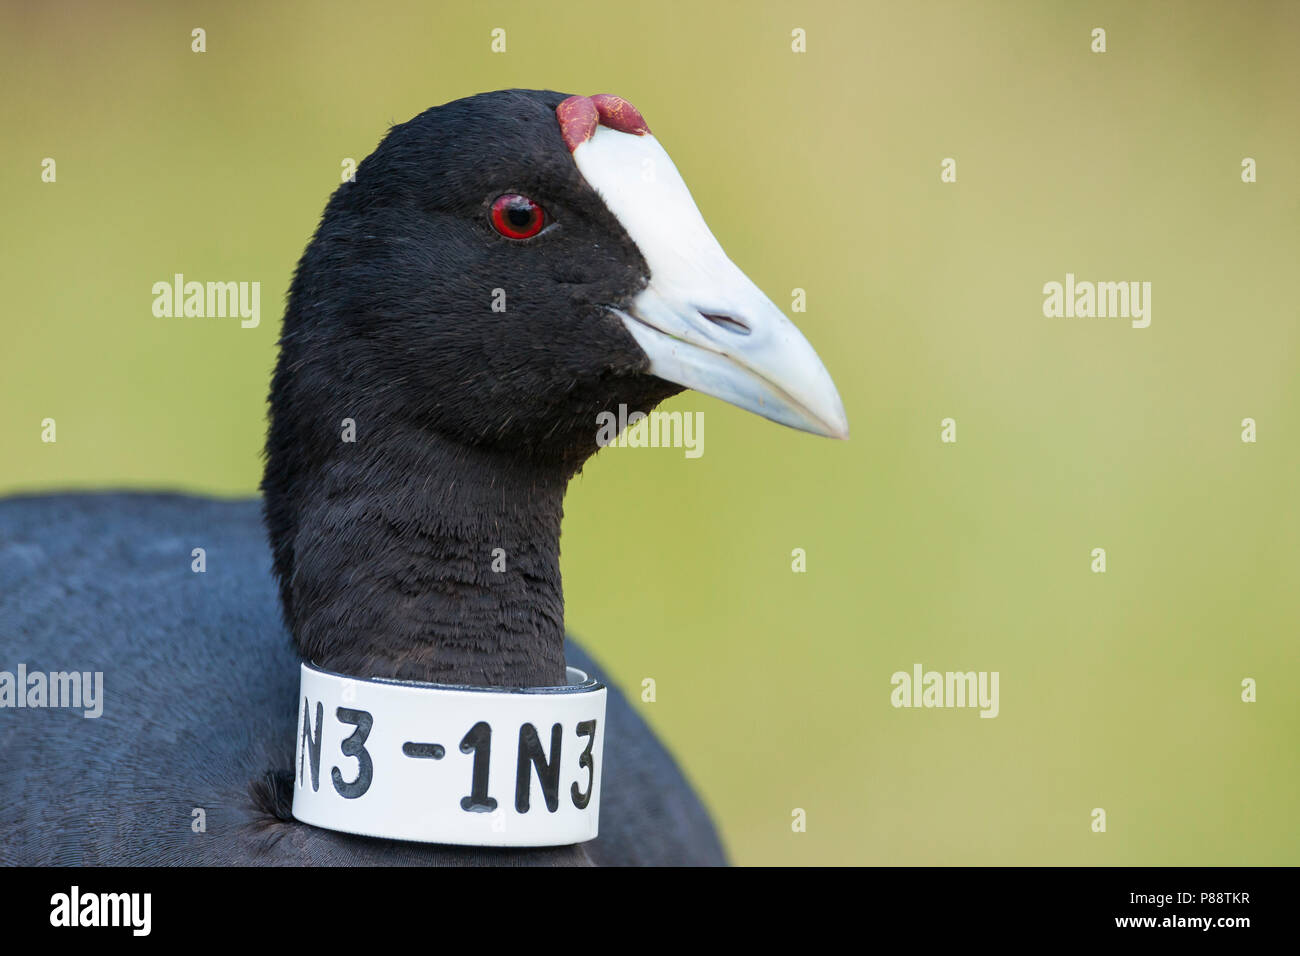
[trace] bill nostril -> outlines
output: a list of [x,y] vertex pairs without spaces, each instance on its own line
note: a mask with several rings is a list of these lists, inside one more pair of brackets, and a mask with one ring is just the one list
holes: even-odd
[[714,324],[731,332],[743,335],[750,335],[752,330],[743,320],[724,314],[700,312],[703,317]]

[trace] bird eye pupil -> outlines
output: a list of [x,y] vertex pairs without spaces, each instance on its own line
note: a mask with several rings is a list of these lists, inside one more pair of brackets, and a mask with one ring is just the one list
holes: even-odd
[[516,194],[506,194],[497,197],[493,203],[490,212],[490,221],[497,232],[508,238],[517,240],[530,238],[538,234],[546,223],[545,212],[540,205],[528,197]]

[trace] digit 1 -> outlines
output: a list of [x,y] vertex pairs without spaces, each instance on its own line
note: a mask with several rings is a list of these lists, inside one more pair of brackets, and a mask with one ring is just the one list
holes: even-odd
[[462,753],[474,752],[471,793],[460,800],[462,809],[469,812],[493,812],[497,807],[497,801],[488,795],[488,780],[491,744],[491,728],[488,723],[481,721],[474,725],[461,741],[459,747]]

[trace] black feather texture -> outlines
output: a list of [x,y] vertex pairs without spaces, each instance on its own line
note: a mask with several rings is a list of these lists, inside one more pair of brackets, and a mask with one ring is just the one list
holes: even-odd
[[[586,845],[539,850],[464,849],[354,837],[299,824],[290,812],[299,662],[305,658],[346,674],[499,686],[563,683],[566,660],[609,683],[599,667],[565,637],[559,542],[564,488],[596,448],[596,415],[624,403],[644,411],[680,389],[645,373],[648,360],[608,308],[624,304],[648,282],[640,252],[577,171],[553,116],[562,93],[516,90],[477,96],[430,110],[393,130],[331,199],[293,279],[272,386],[262,504],[154,494],[86,494],[19,497],[0,501],[0,667],[104,672],[104,716],[92,720],[62,709],[0,709],[0,863],[454,865],[720,864],[725,859],[708,815],[668,754],[612,684],[608,704],[600,838]],[[545,207],[552,225],[531,240],[513,242],[492,231],[487,209],[503,193],[526,194]],[[208,569],[193,574],[189,553],[204,547]]]
[[[609,308],[626,304],[649,281],[645,262],[617,220],[581,177],[561,137],[554,110],[565,94],[516,90],[476,96],[433,109],[394,129],[332,198],[293,281],[272,388],[264,490],[267,522],[288,625],[303,653],[323,666],[352,673],[501,685],[553,684],[563,681],[563,605],[558,558],[563,494],[569,479],[596,450],[597,414],[624,404],[645,411],[681,388],[645,374],[646,357]],[[518,243],[496,234],[489,222],[490,203],[505,192],[526,194],[545,207],[552,224],[535,238]],[[356,442],[341,441],[344,419],[355,423]],[[506,574],[492,570],[495,549],[505,553]]]

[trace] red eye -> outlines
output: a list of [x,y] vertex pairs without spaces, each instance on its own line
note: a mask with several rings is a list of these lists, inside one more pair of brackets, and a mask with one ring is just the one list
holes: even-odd
[[493,203],[491,209],[491,220],[496,231],[507,238],[519,240],[529,238],[538,234],[545,224],[545,213],[541,206],[527,197],[516,194],[505,194],[497,198]]

